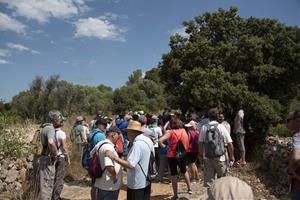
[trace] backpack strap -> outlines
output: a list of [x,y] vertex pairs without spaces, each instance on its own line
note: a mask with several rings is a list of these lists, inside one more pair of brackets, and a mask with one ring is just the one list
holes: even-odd
[[61,148],[62,144],[58,145],[57,132],[58,130],[55,129],[55,142],[57,150],[57,151]]
[[[140,163],[139,161],[138,164],[142,171],[147,181],[148,180],[150,182],[151,182],[150,178],[147,176]],[[146,142],[146,144],[148,147],[150,151],[150,156],[149,161],[150,163],[151,154],[153,153],[150,146],[149,145],[146,141],[139,139],[141,140],[135,140],[138,141],[143,141],[145,144]],[[148,164],[149,166],[149,163]]]
[[[111,144],[108,142],[103,142],[98,148],[96,152],[95,151],[96,155],[104,144]],[[100,164],[101,171],[102,170],[101,163],[102,162],[98,163]],[[103,172],[104,172],[106,168],[104,168]],[[96,156],[98,156],[97,154]],[[95,134],[96,134],[96,133],[95,132]],[[99,159],[99,161],[100,161],[100,160]]]

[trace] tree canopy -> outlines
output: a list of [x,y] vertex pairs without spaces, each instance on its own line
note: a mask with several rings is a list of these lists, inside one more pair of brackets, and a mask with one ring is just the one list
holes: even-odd
[[168,102],[174,107],[179,107],[185,111],[191,108],[203,110],[216,106],[230,113],[235,112],[238,107],[243,106],[247,112],[254,128],[260,132],[266,132],[266,127],[272,123],[280,120],[288,108],[289,103],[296,95],[299,84],[300,66],[300,33],[298,28],[286,26],[273,19],[259,19],[252,17],[245,19],[237,15],[237,8],[232,7],[228,11],[221,9],[213,13],[205,13],[201,16],[197,16],[192,20],[183,22],[188,38],[177,34],[170,38],[170,52],[163,55],[163,59],[159,66],[160,70],[160,77],[166,88],[166,93],[171,96],[172,102]]

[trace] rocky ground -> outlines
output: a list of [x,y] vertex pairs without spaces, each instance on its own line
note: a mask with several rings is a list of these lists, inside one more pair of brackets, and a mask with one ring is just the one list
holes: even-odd
[[[276,183],[269,181],[268,177],[265,172],[260,169],[257,165],[253,163],[249,163],[244,167],[235,167],[230,169],[229,175],[238,177],[248,183],[252,188],[256,199],[267,200],[288,199],[288,196],[281,194],[284,192],[274,190],[274,186]],[[62,196],[64,200],[90,200],[89,195],[90,189],[88,181],[68,181],[65,186]],[[179,185],[179,196],[181,200],[189,199],[190,200],[197,200],[206,199],[205,189],[203,186],[203,182],[201,181],[197,183],[192,183],[193,194],[191,195],[187,193],[187,189],[184,180],[180,180]],[[167,183],[152,183],[152,190],[151,199],[156,200],[167,200],[171,199],[172,195],[172,189],[171,184]],[[120,192],[119,200],[126,200],[126,186],[123,186]],[[124,182],[126,183],[126,178],[124,178]]]

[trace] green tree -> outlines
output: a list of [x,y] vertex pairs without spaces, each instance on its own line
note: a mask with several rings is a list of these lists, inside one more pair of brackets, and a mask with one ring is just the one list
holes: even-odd
[[300,56],[299,29],[295,27],[289,27],[271,19],[259,19],[252,17],[245,19],[238,16],[236,8],[231,8],[227,11],[220,9],[214,13],[205,13],[200,16],[196,16],[193,20],[182,22],[189,37],[183,37],[177,34],[170,38],[170,52],[163,55],[163,61],[159,64],[161,81],[165,84],[166,92],[170,97],[168,102],[174,108],[178,107],[185,111],[191,108],[202,110],[206,110],[211,107],[216,106],[233,113],[238,106],[243,105],[256,132],[254,136],[265,135],[268,126],[272,123],[280,120],[287,111],[289,103],[295,96],[295,89],[299,86],[300,62]]

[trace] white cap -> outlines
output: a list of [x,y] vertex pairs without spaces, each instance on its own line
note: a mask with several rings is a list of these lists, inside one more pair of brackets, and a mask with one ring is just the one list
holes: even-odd
[[198,124],[194,121],[192,120],[187,124],[185,124],[185,127],[196,127],[197,125]]

